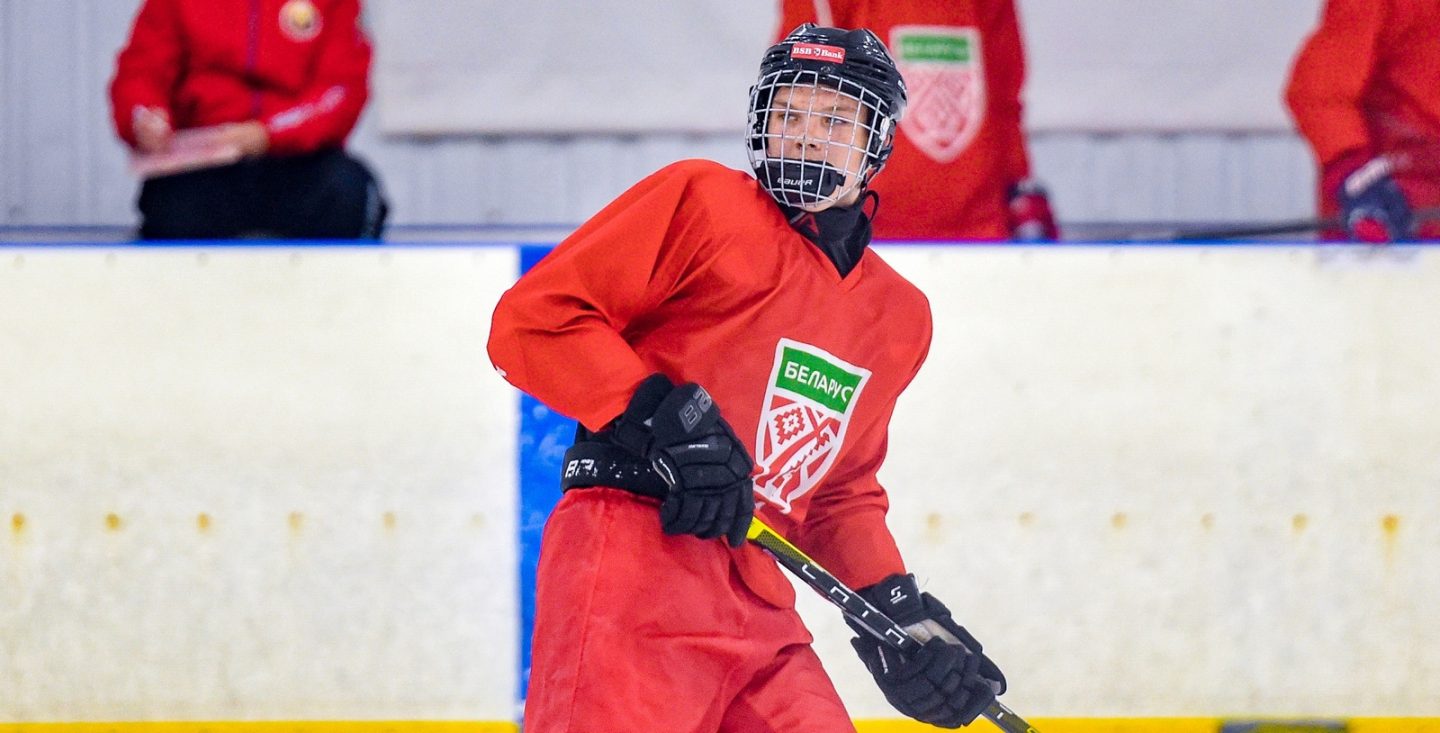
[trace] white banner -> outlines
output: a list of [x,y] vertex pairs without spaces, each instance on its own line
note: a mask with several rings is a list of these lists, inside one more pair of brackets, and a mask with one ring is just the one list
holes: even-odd
[[498,134],[559,134],[583,132],[738,131],[744,126],[749,87],[754,81],[762,53],[772,39],[777,16],[774,0],[705,0],[677,3],[662,0],[606,1],[582,4],[548,0],[518,3],[495,0],[392,0],[372,2],[368,14],[377,39],[376,87],[383,130],[411,134],[493,133]]
[[1282,92],[1295,53],[1319,20],[1320,0],[1094,0],[1082,3],[1065,0],[1019,0],[1028,58],[1027,121],[1029,129],[1121,131],[1212,130],[1282,131],[1292,129]]
[[[483,0],[372,0],[367,13],[377,40],[376,99],[385,132],[420,135],[687,132],[740,132],[744,123],[745,101],[761,55],[777,31],[778,3],[773,0],[608,1],[578,5],[551,0],[517,3]],[[1319,0],[1091,0],[1018,0],[1028,54],[1027,121],[1030,129],[1128,131],[1216,129],[1289,130],[1290,122],[1280,97],[1292,57],[1318,17]]]

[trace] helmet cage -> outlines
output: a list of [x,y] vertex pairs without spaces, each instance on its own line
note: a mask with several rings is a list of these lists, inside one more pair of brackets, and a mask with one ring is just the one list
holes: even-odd
[[[892,149],[895,122],[884,99],[860,84],[842,77],[814,70],[787,68],[763,74],[751,91],[748,140],[749,159],[759,182],[779,203],[811,211],[827,208],[856,188],[863,189],[883,166]],[[854,101],[853,112],[848,104],[841,109],[841,97]],[[817,104],[818,98],[837,100],[835,104]],[[818,95],[820,88],[835,94]]]

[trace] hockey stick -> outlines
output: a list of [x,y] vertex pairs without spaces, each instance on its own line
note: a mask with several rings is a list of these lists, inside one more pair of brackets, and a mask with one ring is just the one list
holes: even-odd
[[[777,561],[838,608],[851,620],[882,641],[902,653],[911,653],[919,648],[920,644],[891,619],[781,536],[757,517],[752,519],[746,537],[768,551]],[[983,711],[983,715],[1006,733],[1039,733],[1036,729],[996,699]]]
[[[1328,217],[1290,220],[1266,224],[1252,224],[1222,227],[1195,229],[1174,228],[1131,234],[1121,241],[1136,242],[1154,241],[1159,242],[1196,242],[1239,239],[1312,232],[1328,229],[1338,230],[1344,227],[1340,217]],[[1440,208],[1417,208],[1413,213],[1415,224],[1440,219]]]
[[1240,239],[1287,234],[1305,233],[1340,227],[1339,218],[1312,218],[1300,219],[1257,225],[1252,224],[1204,229],[1190,229],[1176,228],[1136,233],[1128,236],[1124,241],[1137,242],[1151,241],[1162,242],[1189,242]]

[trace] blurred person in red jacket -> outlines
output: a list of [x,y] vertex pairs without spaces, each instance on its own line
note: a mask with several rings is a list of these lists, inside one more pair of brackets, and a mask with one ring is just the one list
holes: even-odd
[[1319,25],[1296,56],[1286,92],[1286,101],[1299,129],[1312,146],[1319,168],[1318,208],[1323,217],[1338,217],[1344,229],[1324,233],[1327,238],[1375,242],[1440,238],[1440,221],[1415,222],[1414,207],[1440,207],[1440,6],[1430,0],[1326,0]]
[[146,239],[202,239],[262,235],[309,239],[378,239],[387,213],[375,175],[342,149],[367,100],[371,46],[359,23],[359,0],[144,0],[126,45],[120,52],[110,90],[114,125],[120,137],[135,151],[135,170],[145,177],[137,204],[142,217],[140,236]]
[[881,37],[895,57],[910,92],[910,108],[900,127],[886,175],[873,184],[887,215],[876,218],[874,236],[879,239],[1048,241],[1058,239],[1059,233],[1046,191],[1031,175],[1027,147],[1021,123],[1025,63],[1019,23],[1013,0],[960,0],[942,3],[931,0],[781,0],[780,34],[808,21],[827,26],[871,29]]

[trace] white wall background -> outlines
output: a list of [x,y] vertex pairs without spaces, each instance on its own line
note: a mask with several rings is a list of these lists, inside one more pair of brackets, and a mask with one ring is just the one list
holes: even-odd
[[[486,317],[516,267],[511,249],[0,249],[0,584],[0,721],[154,719],[510,719],[514,677],[514,394],[485,364]],[[1002,663],[1014,686],[1005,700],[1028,716],[1440,716],[1440,577],[1432,568],[1440,548],[1440,386],[1436,382],[1440,251],[1430,249],[906,247],[883,252],[933,300],[936,328],[932,356],[897,412],[884,479],[895,501],[890,523],[924,586],[944,599]],[[821,654],[857,717],[893,717],[845,643],[848,633],[827,605],[801,593]]]
[[[1020,0],[1030,37],[1032,154],[1037,172],[1050,184],[1062,220],[1074,223],[1165,221],[1264,221],[1310,215],[1313,175],[1307,147],[1289,132],[1278,113],[1278,81],[1289,61],[1282,53],[1312,15],[1316,0],[1152,3],[1122,0],[1077,4],[1042,0]],[[399,34],[392,38],[387,23],[407,28],[486,4],[369,0],[379,48],[376,104],[363,121],[352,146],[379,170],[392,202],[394,224],[573,226],[643,175],[680,157],[709,157],[743,168],[743,147],[733,132],[704,128],[705,132],[540,135],[530,134],[421,138],[382,134],[377,110],[410,88],[392,91],[385,68],[406,50]],[[138,3],[134,0],[0,0],[0,226],[132,225],[135,182],[126,175],[123,151],[110,130],[105,87]],[[1171,113],[1196,108],[1229,115],[1178,120]],[[1177,93],[1192,102],[1184,106],[1142,91]],[[668,28],[640,27],[650,38],[664,38]],[[572,14],[575,22],[595,20],[588,14]],[[719,17],[737,19],[737,9]]]

